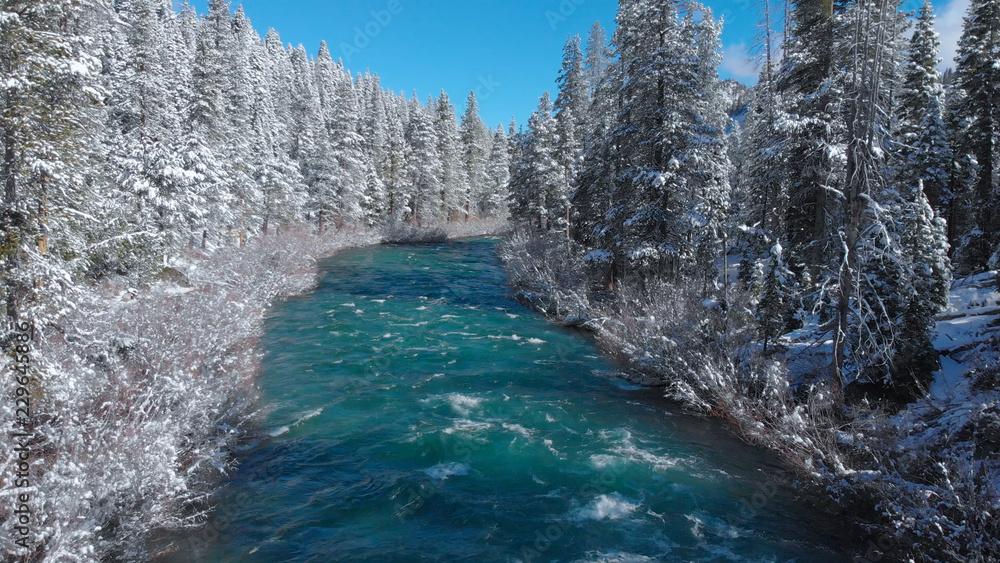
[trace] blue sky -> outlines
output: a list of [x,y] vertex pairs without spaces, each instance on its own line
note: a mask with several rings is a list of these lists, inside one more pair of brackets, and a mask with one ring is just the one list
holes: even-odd
[[[545,90],[555,91],[554,79],[560,67],[562,46],[570,34],[580,34],[585,40],[592,23],[600,20],[611,34],[618,1],[612,0],[242,0],[244,9],[262,36],[271,26],[280,32],[285,44],[303,45],[314,55],[321,40],[326,39],[335,58],[340,56],[355,73],[370,69],[381,76],[384,87],[411,94],[415,89],[422,100],[445,89],[461,114],[469,92],[476,89],[484,121],[490,126],[507,125],[513,115],[523,125]],[[726,20],[722,39],[726,55],[719,74],[749,83],[755,82],[756,72],[747,60],[746,47],[753,44],[759,19],[758,0],[707,0],[707,5]],[[946,44],[954,43],[961,28],[961,18],[969,0],[935,0],[940,15],[939,28]],[[205,11],[207,0],[192,1],[199,11]],[[906,4],[916,6],[916,0],[909,0]]]

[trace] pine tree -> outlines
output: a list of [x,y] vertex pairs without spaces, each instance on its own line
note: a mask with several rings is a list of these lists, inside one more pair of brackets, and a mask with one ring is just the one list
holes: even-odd
[[729,204],[731,200],[730,185],[731,167],[725,129],[729,119],[724,110],[725,106],[722,102],[717,68],[721,62],[721,22],[716,22],[711,11],[703,6],[700,20],[695,23],[691,12],[685,20],[685,26],[691,26],[694,38],[692,47],[694,55],[692,73],[693,99],[689,101],[690,138],[685,140],[684,167],[688,169],[685,181],[689,196],[687,224],[692,227],[689,237],[693,255],[692,265],[694,274],[704,280],[716,280],[715,263],[729,251],[722,247],[727,238]]
[[273,132],[275,149],[283,155],[290,156],[294,149],[292,105],[294,78],[290,54],[286,49],[277,31],[270,29],[267,34],[264,41],[264,48],[266,52],[266,88],[270,96],[274,114]]
[[788,329],[791,322],[792,302],[793,298],[790,291],[793,283],[792,273],[784,262],[784,251],[779,241],[771,241],[774,243],[767,253],[765,259],[756,261],[753,277],[757,296],[754,317],[759,337],[763,346],[763,354],[767,352]]
[[966,17],[958,52],[956,72],[957,84],[964,92],[964,101],[959,109],[961,116],[969,125],[955,151],[974,155],[978,166],[973,198],[973,204],[976,214],[976,225],[969,234],[969,240],[961,255],[968,267],[975,270],[985,267],[1000,242],[1000,205],[997,194],[1000,178],[1000,106],[996,101],[1000,96],[1000,5],[1000,0],[973,0]]
[[119,6],[121,19],[129,24],[121,34],[115,25],[109,25],[106,34],[110,40],[121,39],[121,43],[105,46],[112,51],[106,55],[104,88],[108,91],[106,129],[109,177],[116,179],[113,195],[103,207],[109,215],[101,222],[110,228],[98,238],[128,240],[128,245],[100,245],[99,256],[95,257],[90,275],[98,278],[112,272],[129,273],[155,257],[164,257],[179,246],[188,233],[161,230],[155,200],[173,188],[168,178],[171,167],[180,167],[179,157],[171,152],[171,143],[180,133],[182,112],[171,86],[181,75],[176,66],[180,62],[174,54],[179,41],[171,18],[173,13],[168,3],[158,0],[136,0]]
[[892,96],[895,53],[893,47],[898,38],[899,16],[894,3],[883,0],[869,0],[852,5],[844,15],[840,51],[851,54],[846,76],[845,116],[847,133],[847,148],[843,195],[844,213],[839,221],[837,238],[843,250],[837,254],[833,352],[831,375],[836,400],[843,400],[843,386],[856,378],[879,383],[891,383],[892,352],[900,343],[894,327],[901,313],[912,275],[900,242],[898,192],[885,182],[886,174],[882,148],[888,140],[884,137],[890,128],[887,122]]
[[963,89],[951,80],[946,80],[944,117],[947,135],[947,142],[951,149],[951,158],[948,164],[948,176],[947,193],[949,197],[947,214],[948,238],[952,248],[953,265],[968,271],[963,256],[966,250],[965,244],[968,240],[967,236],[976,226],[976,211],[974,207],[977,166],[974,154],[965,150],[962,146],[968,138],[968,132],[971,124],[963,115],[967,97]]
[[446,93],[442,91],[440,97],[432,103],[435,113],[435,130],[438,138],[437,150],[440,160],[440,169],[438,203],[441,209],[437,214],[443,221],[451,221],[464,213],[463,199],[467,191],[468,180],[465,176],[462,163],[458,124],[455,109]]
[[487,161],[490,151],[488,135],[488,131],[480,118],[478,104],[475,96],[475,92],[471,92],[467,102],[466,110],[463,116],[460,129],[463,175],[465,182],[465,192],[461,197],[462,213],[465,221],[482,213],[484,194],[488,186],[487,167]]
[[387,144],[386,155],[387,159],[382,173],[387,195],[387,215],[395,219],[407,219],[409,197],[406,190],[407,186],[407,157],[408,151],[406,137],[406,118],[407,108],[405,98],[390,97],[386,102],[387,130]]
[[384,184],[373,164],[369,162],[367,166],[365,191],[362,199],[360,203],[360,207],[363,214],[364,225],[371,227],[375,226],[382,222],[386,215],[387,196]]
[[264,194],[260,188],[259,180],[265,173],[264,168],[271,165],[273,151],[270,146],[274,120],[271,99],[266,89],[267,85],[265,53],[261,40],[241,6],[235,12],[232,23],[233,39],[233,51],[230,55],[227,76],[230,85],[229,120],[233,135],[228,144],[227,159],[233,175],[230,184],[233,200],[236,207],[233,226],[236,230],[236,239],[241,247],[246,243],[248,230],[255,230],[263,223],[264,209]]
[[555,103],[557,144],[556,157],[562,170],[563,178],[559,196],[564,202],[553,219],[556,223],[556,227],[570,235],[572,218],[571,199],[581,157],[582,141],[586,136],[586,132],[590,102],[579,35],[569,39],[564,47],[562,67],[557,79],[559,90]]
[[901,246],[908,263],[912,278],[911,287],[905,298],[904,310],[899,321],[898,342],[892,367],[892,379],[896,387],[907,389],[909,397],[917,397],[924,391],[933,371],[941,367],[930,337],[936,322],[935,318],[948,304],[951,286],[951,264],[948,257],[949,247],[945,222],[936,215],[922,187],[922,183],[919,179],[914,186],[904,190],[900,218]]
[[[562,67],[557,78],[559,90],[554,106],[557,116],[566,123],[560,127],[575,140],[572,144],[574,148],[585,137],[590,97],[584,66],[584,58],[581,48],[581,41],[579,36],[572,36],[564,46]],[[566,155],[570,159],[575,160],[576,155]]]
[[81,28],[81,18],[89,3],[54,0],[9,0],[0,4],[0,70],[5,79],[0,88],[0,134],[3,140],[2,176],[4,184],[4,210],[0,222],[3,239],[3,286],[7,317],[15,320],[36,302],[43,281],[57,289],[66,274],[55,271],[60,267],[43,257],[47,255],[62,255],[77,251],[51,238],[58,233],[63,241],[71,240],[79,213],[88,210],[81,188],[84,184],[77,159],[87,154],[87,137],[84,133],[97,101],[93,87],[100,64],[90,51],[90,39]]
[[606,79],[609,68],[612,64],[611,60],[613,56],[608,44],[607,35],[600,22],[596,22],[592,27],[589,33],[585,49],[585,56],[583,64],[584,74],[588,95],[588,99],[593,100],[600,85]]
[[948,170],[952,155],[943,116],[944,92],[937,67],[940,61],[938,54],[940,46],[934,26],[935,19],[932,4],[927,0],[920,9],[913,34],[907,51],[904,65],[902,86],[896,102],[899,152],[900,161],[897,167],[896,180],[901,185],[912,186],[921,181],[934,209],[945,216],[949,215],[947,204],[951,199],[948,189]]
[[686,228],[681,224],[688,209],[682,164],[684,142],[690,138],[690,116],[685,113],[692,103],[694,43],[686,39],[674,5],[647,0],[624,7],[619,14],[619,23],[614,42],[621,66],[619,81],[621,108],[610,138],[621,161],[614,191],[612,209],[617,274],[621,275],[631,268],[640,278],[663,273],[675,279],[680,273],[684,254],[689,248]]
[[490,152],[486,169],[486,188],[484,192],[484,197],[480,205],[483,216],[493,218],[503,218],[507,216],[508,184],[510,180],[510,154],[508,146],[509,140],[502,127],[498,127],[493,135]]
[[539,230],[550,230],[558,226],[558,220],[564,216],[569,196],[566,187],[563,169],[558,160],[558,140],[556,119],[552,116],[553,107],[549,94],[545,93],[540,100],[539,106],[529,120],[528,131],[523,141],[522,161],[517,167],[517,173],[513,174],[511,189],[514,200],[515,216],[532,224]]
[[363,144],[364,157],[374,165],[377,174],[381,177],[385,177],[389,168],[388,137],[388,121],[387,108],[383,98],[379,76],[367,74],[357,83],[359,103],[363,100],[359,125]]
[[[338,62],[332,92],[326,84],[321,97],[321,105],[326,122],[325,130],[330,143],[331,155],[335,161],[338,171],[335,179],[336,187],[337,212],[336,216],[338,229],[346,223],[351,225],[361,220],[364,214],[361,203],[367,190],[366,171],[367,165],[363,151],[363,141],[358,132],[359,108],[353,81],[349,73],[344,72]],[[317,67],[330,63],[329,50],[324,54],[321,46],[321,52],[317,60]]]
[[318,232],[324,232],[329,222],[337,214],[337,177],[339,170],[332,151],[313,70],[304,47],[300,45],[290,55],[293,77],[292,97],[290,106],[292,143],[291,156],[298,162],[308,189],[308,201],[306,206],[308,218],[315,221]]
[[415,96],[409,106],[409,124],[407,135],[409,149],[407,160],[410,183],[408,202],[409,214],[413,223],[418,226],[431,225],[441,220],[448,219],[443,214],[441,203],[442,191],[441,179],[443,175],[441,157],[439,151],[439,138],[436,126],[436,115],[432,114],[433,109],[421,107]]
[[180,144],[188,151],[185,165],[190,173],[202,176],[204,180],[194,184],[200,204],[195,214],[188,217],[192,230],[200,234],[202,248],[206,248],[211,234],[234,227],[236,221],[231,204],[240,192],[237,186],[246,180],[227,158],[234,136],[228,111],[231,91],[230,58],[235,48],[229,0],[212,0],[209,4],[209,11],[198,30],[197,47],[193,71],[193,96],[189,118],[190,126]]
[[844,126],[839,117],[839,103],[843,96],[842,84],[835,79],[834,21],[838,4],[821,0],[796,0],[791,3],[791,36],[787,37],[783,65],[775,79],[775,85],[785,104],[782,136],[785,142],[782,150],[787,167],[782,173],[789,183],[787,205],[782,211],[788,242],[788,262],[798,275],[806,274],[816,284],[830,261],[830,254],[835,246],[833,238],[833,221],[838,212],[834,194],[840,192],[845,150],[843,146]]

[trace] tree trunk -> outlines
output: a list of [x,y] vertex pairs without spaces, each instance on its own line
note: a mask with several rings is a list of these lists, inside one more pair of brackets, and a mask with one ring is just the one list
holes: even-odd
[[[22,223],[17,207],[17,167],[16,136],[12,124],[8,122],[4,128],[4,155],[3,170],[5,177],[4,204],[5,202],[4,225],[9,255],[5,257],[5,270],[4,275],[7,294],[7,318],[16,323],[19,319],[18,308],[23,290],[17,280],[17,272],[20,266],[20,238]],[[12,115],[5,115],[9,120]]]
[[43,176],[41,183],[41,192],[38,211],[40,233],[37,244],[39,251],[42,255],[48,254],[48,245],[49,241],[48,232],[48,219],[49,215],[48,204],[48,176]]

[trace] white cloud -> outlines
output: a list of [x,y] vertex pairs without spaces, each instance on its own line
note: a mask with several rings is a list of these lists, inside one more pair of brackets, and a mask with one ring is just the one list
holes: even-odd
[[940,67],[943,72],[945,68],[954,67],[954,59],[957,52],[958,41],[962,33],[963,21],[970,4],[970,0],[953,0],[939,9],[936,25],[936,29],[940,35],[942,63]]
[[750,58],[748,53],[746,44],[743,42],[739,42],[724,48],[723,55],[723,60],[720,67],[724,74],[727,73],[736,79],[753,80],[757,79],[759,73],[757,63]]

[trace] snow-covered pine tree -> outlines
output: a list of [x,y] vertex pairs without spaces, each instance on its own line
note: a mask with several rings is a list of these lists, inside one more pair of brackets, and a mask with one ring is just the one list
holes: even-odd
[[528,132],[525,136],[522,159],[524,164],[518,166],[517,185],[512,185],[512,196],[515,200],[516,215],[532,224],[539,230],[550,230],[556,227],[558,219],[564,216],[569,196],[562,167],[558,159],[558,140],[556,119],[552,115],[553,108],[550,95],[546,92],[540,100],[539,106],[529,119]]
[[384,178],[389,167],[388,142],[388,116],[378,75],[366,74],[356,84],[361,115],[359,125],[365,160],[371,162],[380,178]]
[[782,174],[788,183],[787,206],[782,210],[788,242],[788,262],[797,275],[807,274],[812,283],[818,283],[823,272],[827,271],[831,253],[835,246],[832,223],[838,212],[835,194],[840,192],[845,150],[843,145],[844,127],[840,117],[840,101],[843,97],[843,85],[835,79],[836,55],[834,31],[835,14],[841,9],[840,4],[821,0],[791,0],[790,35],[786,40],[782,67],[775,77],[775,86],[784,104],[782,130],[784,162],[788,163]]
[[332,154],[312,66],[304,47],[300,46],[290,52],[291,67],[293,76],[290,108],[291,118],[290,134],[292,139],[291,156],[298,162],[308,189],[308,200],[306,206],[306,217],[315,222],[317,231],[323,232],[337,212],[336,176],[339,171]]
[[951,199],[948,189],[948,170],[952,157],[943,116],[944,92],[938,67],[940,43],[934,26],[935,20],[933,6],[929,0],[925,1],[918,13],[914,31],[907,50],[903,70],[903,81],[894,106],[897,114],[897,145],[900,162],[896,165],[895,181],[901,186],[913,186],[922,181],[924,191],[936,211],[943,216],[949,216],[948,203]]
[[561,128],[572,134],[575,144],[579,144],[585,136],[590,102],[590,96],[584,64],[584,56],[581,49],[581,40],[579,36],[572,36],[567,41],[563,50],[562,66],[557,78],[558,92],[554,105],[557,117],[566,122]]
[[[55,0],[8,0],[0,4],[0,66],[4,81],[0,88],[0,133],[4,147],[0,175],[3,179],[4,209],[0,221],[0,233],[2,237],[3,287],[7,317],[16,321],[24,311],[37,305],[42,292],[58,297],[62,284],[69,279],[61,261],[85,250],[74,243],[92,204],[94,193],[83,192],[82,160],[88,153],[87,128],[91,126],[99,96],[94,87],[101,62],[91,53],[91,41],[81,23],[88,9],[95,6],[90,2]],[[35,319],[44,322],[44,315]]]
[[619,87],[621,66],[612,62],[613,53],[607,44],[604,30],[597,24],[592,30],[588,42],[585,69],[587,71],[591,102],[589,109],[581,162],[578,167],[575,190],[572,201],[574,230],[572,234],[577,241],[592,249],[602,247],[603,252],[593,256],[610,256],[613,245],[610,226],[614,180],[618,174],[618,159],[613,156],[617,153],[618,146],[614,144],[611,133],[615,130],[620,109]]
[[334,218],[338,227],[359,221],[364,215],[361,204],[367,187],[366,174],[367,165],[363,152],[363,141],[358,132],[359,108],[352,78],[339,62],[334,62],[325,41],[321,45],[315,64],[316,87],[318,92],[323,119],[322,128],[324,139],[329,148],[329,156],[335,171],[330,179],[332,183]]
[[439,216],[446,221],[451,221],[464,214],[463,200],[466,193],[468,180],[465,176],[462,158],[458,121],[454,106],[451,102],[447,93],[442,90],[438,99],[427,105],[433,107],[435,114],[434,125],[438,139],[437,150],[440,161],[440,169],[438,202],[440,206]]
[[170,247],[177,247],[187,232],[165,232],[158,229],[154,201],[160,193],[170,189],[167,177],[170,166],[179,166],[179,159],[171,151],[170,141],[181,132],[179,104],[173,85],[180,76],[176,54],[179,41],[170,4],[161,0],[137,0],[117,5],[120,22],[107,21],[102,36],[104,45],[102,83],[107,95],[104,127],[106,164],[114,188],[106,191],[99,216],[102,227],[93,242],[95,250],[89,274],[97,279],[111,273],[128,274],[154,266]]
[[237,222],[232,204],[239,192],[238,186],[246,181],[228,158],[234,136],[229,109],[232,91],[231,60],[235,47],[229,0],[211,0],[208,13],[199,26],[193,72],[193,97],[188,118],[190,127],[180,144],[185,152],[185,169],[189,174],[198,176],[199,180],[190,184],[196,191],[197,203],[188,219],[196,238],[199,234],[202,248],[207,246],[211,235],[226,231],[234,227]]
[[998,249],[1000,242],[1000,199],[997,192],[1000,181],[1000,106],[997,102],[1000,97],[1000,0],[972,0],[965,21],[956,61],[956,83],[964,92],[964,98],[959,111],[968,126],[958,144],[952,148],[957,152],[974,155],[978,167],[973,196],[976,224],[968,234],[968,240],[961,254],[964,265],[974,271],[984,268]]
[[486,188],[483,192],[484,197],[480,205],[483,216],[490,218],[505,218],[508,214],[507,202],[508,198],[508,184],[510,180],[510,163],[509,140],[502,127],[498,127],[493,136],[486,169]]
[[400,220],[409,219],[412,213],[409,206],[412,201],[412,195],[407,190],[407,163],[408,149],[406,137],[407,105],[405,97],[390,96],[385,102],[387,138],[386,159],[382,175],[387,195],[387,206],[385,210],[387,216]]
[[[693,96],[689,103],[690,136],[685,142],[684,164],[688,194],[688,227],[692,258],[690,266],[691,274],[702,280],[714,282],[717,278],[716,264],[729,250],[723,247],[728,237],[729,210],[731,199],[730,187],[731,167],[727,139],[725,131],[729,121],[725,104],[722,100],[717,69],[722,60],[721,41],[721,21],[716,22],[710,9],[693,4],[683,24],[690,29],[688,36],[693,38],[691,77]],[[701,11],[700,18],[695,22],[694,10]]]
[[622,105],[610,136],[620,167],[615,182],[612,207],[611,235],[614,241],[616,275],[621,276],[630,271],[641,278],[653,275],[675,278],[680,276],[683,256],[690,248],[685,237],[688,231],[681,223],[688,209],[688,193],[685,188],[682,164],[684,142],[690,139],[690,109],[693,102],[693,63],[695,55],[693,42],[685,39],[675,4],[644,0],[621,6],[614,44],[621,68],[617,84]]
[[[241,73],[249,88],[247,112],[249,121],[245,123],[245,139],[234,144],[244,155],[242,159],[250,181],[241,197],[241,220],[239,240],[244,243],[249,234],[258,230],[265,236],[269,234],[273,225],[278,233],[282,225],[293,223],[298,219],[305,203],[305,186],[297,163],[290,157],[288,149],[287,124],[279,122],[279,109],[288,117],[287,99],[281,101],[272,88],[277,86],[276,77],[283,75],[291,82],[290,69],[287,65],[287,54],[280,45],[280,39],[269,33],[268,41],[262,42],[256,32],[240,32],[242,26],[236,25],[238,49],[244,50],[247,69]],[[289,84],[283,84],[279,92],[285,92]]]
[[762,341],[763,353],[767,354],[770,348],[774,347],[779,338],[786,333],[790,325],[793,307],[792,298],[789,289],[794,282],[792,273],[784,262],[784,250],[779,241],[770,238],[767,233],[762,233],[765,240],[773,243],[763,259],[755,261],[754,271],[751,275],[753,280],[750,288],[756,299],[754,310],[754,320],[757,327],[757,336]]
[[584,66],[584,61],[579,35],[569,39],[564,47],[562,67],[557,78],[559,90],[554,106],[556,112],[557,152],[557,159],[563,171],[563,185],[560,197],[566,199],[560,214],[553,217],[557,228],[571,235],[571,201],[581,156],[582,141],[587,135],[586,131],[589,117],[590,96]]
[[595,22],[589,33],[585,48],[585,54],[583,63],[584,75],[589,100],[593,99],[601,83],[607,76],[609,68],[612,63],[613,54],[608,43],[607,34],[600,22]]
[[227,75],[230,98],[228,113],[232,136],[228,141],[227,159],[233,176],[230,180],[231,197],[235,207],[232,227],[235,231],[235,239],[241,247],[245,244],[249,230],[256,231],[263,222],[264,195],[258,180],[264,176],[264,169],[271,159],[271,129],[274,122],[270,96],[266,90],[267,82],[264,45],[241,6],[234,13],[232,24],[233,44]]
[[366,164],[366,182],[365,189],[360,202],[360,207],[363,214],[363,221],[366,226],[373,227],[379,224],[386,216],[385,210],[387,203],[387,196],[384,184],[373,163],[369,161]]
[[948,236],[952,249],[953,266],[964,271],[970,271],[963,257],[968,234],[976,228],[976,212],[974,208],[977,167],[974,154],[963,149],[964,144],[967,140],[970,123],[963,115],[966,97],[965,91],[955,82],[954,73],[949,70],[945,75],[945,102],[944,115],[948,144],[951,148],[951,159],[948,165],[948,179],[947,192],[949,196],[947,221]]
[[442,173],[442,160],[438,151],[439,137],[436,126],[436,114],[432,108],[426,108],[421,106],[415,95],[409,104],[409,121],[407,133],[407,141],[409,148],[406,161],[408,168],[409,187],[408,192],[408,203],[412,223],[418,226],[434,224],[438,221],[448,219],[443,214],[441,203],[442,188],[441,183]]
[[899,217],[900,243],[911,275],[910,289],[904,297],[903,312],[898,322],[896,347],[892,364],[892,380],[895,387],[903,391],[906,398],[919,397],[927,387],[931,373],[941,366],[930,337],[936,323],[935,318],[948,304],[952,278],[946,224],[935,212],[923,190],[922,181],[918,179],[915,185],[903,189]]
[[460,195],[461,216],[466,222],[472,217],[477,217],[481,215],[488,183],[487,170],[487,160],[490,154],[489,132],[480,117],[478,103],[474,92],[470,92],[460,128],[463,176],[465,192]]
[[292,134],[294,121],[292,115],[292,108],[294,79],[290,53],[285,47],[278,32],[271,28],[263,40],[267,59],[267,90],[271,97],[274,114],[274,123],[273,132],[275,149],[290,157],[293,151],[294,138]]

